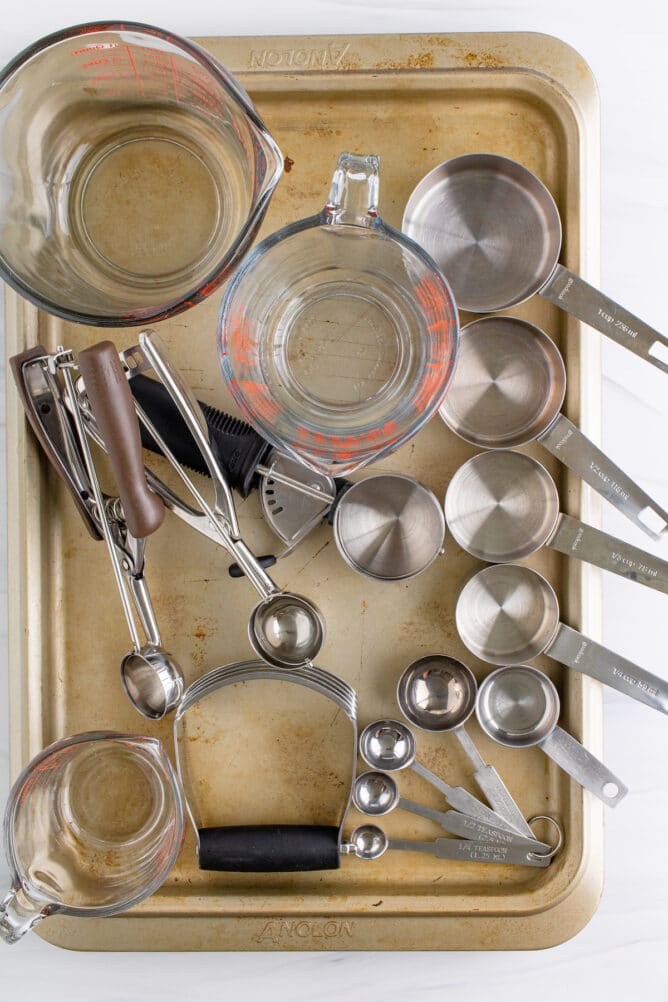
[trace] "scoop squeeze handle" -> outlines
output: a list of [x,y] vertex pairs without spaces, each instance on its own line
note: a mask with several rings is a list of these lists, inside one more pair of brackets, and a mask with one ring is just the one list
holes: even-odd
[[668,338],[651,327],[563,266],[557,265],[548,282],[541,290],[541,294],[551,302],[663,371],[668,373]]
[[340,866],[339,829],[335,826],[277,825],[215,827],[199,829],[199,867],[204,870],[239,872],[295,872],[336,869]]
[[668,513],[655,503],[653,499],[586,437],[575,425],[560,414],[550,427],[537,438],[550,452],[646,533],[658,541],[668,527]]
[[139,426],[132,397],[116,347],[111,341],[103,341],[78,353],[78,363],[92,412],[105,444],[116,479],[126,521],[130,532],[136,538],[144,538],[158,529],[164,519],[164,505],[161,499],[149,489],[145,475]]

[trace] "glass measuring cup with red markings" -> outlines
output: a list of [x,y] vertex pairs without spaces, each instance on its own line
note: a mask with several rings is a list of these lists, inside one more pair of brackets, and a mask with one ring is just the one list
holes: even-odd
[[448,388],[457,352],[458,332],[457,310],[445,278],[422,248],[383,222],[378,213],[379,157],[341,153],[323,212],[281,229],[259,244],[238,269],[226,289],[219,318],[218,345],[223,374],[245,418],[276,447],[314,469],[332,475],[346,474],[397,449],[420,429],[438,408]]
[[102,326],[125,326],[163,318],[195,305],[218,287],[251,244],[282,170],[282,156],[244,91],[232,75],[201,47],[158,28],[133,23],[103,22],[64,29],[31,45],[0,72],[0,275],[41,308],[67,319]]

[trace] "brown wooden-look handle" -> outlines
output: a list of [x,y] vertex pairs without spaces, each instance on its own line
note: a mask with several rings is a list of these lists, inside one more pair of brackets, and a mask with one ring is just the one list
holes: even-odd
[[103,341],[79,352],[78,363],[92,412],[105,444],[116,480],[128,528],[133,537],[144,538],[160,527],[164,517],[164,505],[161,499],[148,488],[145,475],[139,426],[133,400],[117,350],[112,341]]

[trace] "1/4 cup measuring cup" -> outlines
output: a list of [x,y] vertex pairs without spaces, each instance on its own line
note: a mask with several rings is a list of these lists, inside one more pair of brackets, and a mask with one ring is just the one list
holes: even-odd
[[86,732],[55,743],[36,756],[18,778],[10,793],[4,820],[5,851],[12,876],[12,887],[0,904],[0,939],[13,944],[43,918],[56,913],[98,918],[122,912],[148,897],[163,883],[176,860],[182,844],[185,823],[180,784],[161,743],[156,739],[106,732]]
[[458,313],[446,280],[422,247],[384,223],[378,215],[379,157],[343,153],[339,158],[326,206],[320,214],[289,225],[264,240],[238,269],[225,292],[219,318],[219,356],[226,381],[246,420],[277,448],[321,473],[338,476],[350,472],[397,449],[420,429],[436,411],[447,390],[455,362],[458,339]]
[[22,52],[0,74],[0,276],[39,307],[66,319],[101,326],[125,326],[164,318],[194,305],[217,289],[252,241],[283,168],[282,155],[237,80],[200,46],[156,27],[109,21],[71,27],[41,39]]

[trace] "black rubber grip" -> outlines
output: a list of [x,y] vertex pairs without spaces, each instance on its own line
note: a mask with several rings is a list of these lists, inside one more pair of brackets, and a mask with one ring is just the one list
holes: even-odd
[[[200,401],[207,424],[214,452],[230,485],[245,499],[255,485],[257,466],[263,463],[272,448],[250,425]],[[151,420],[179,462],[200,473],[208,476],[208,471],[200,451],[162,383],[142,375],[136,375],[129,382],[132,394]],[[141,432],[143,447],[160,454],[159,447],[142,425]]]
[[339,869],[340,864],[339,841],[339,829],[334,826],[270,825],[266,826],[236,826],[199,829],[199,865],[202,870],[243,872],[292,872]]
[[[255,558],[262,568],[267,569],[277,564],[277,559],[275,555],[267,554]],[[228,573],[230,577],[236,579],[243,578],[245,574],[239,564],[235,562],[228,567]]]

